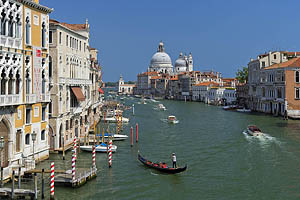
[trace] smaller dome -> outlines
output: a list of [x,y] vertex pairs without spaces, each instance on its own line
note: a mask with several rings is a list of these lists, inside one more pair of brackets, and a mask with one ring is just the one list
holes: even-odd
[[176,60],[175,63],[175,67],[186,67],[186,61],[184,59],[180,58]]

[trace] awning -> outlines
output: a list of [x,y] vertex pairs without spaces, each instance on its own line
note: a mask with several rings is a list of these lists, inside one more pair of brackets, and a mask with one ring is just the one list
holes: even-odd
[[100,88],[99,87],[99,92],[102,94],[104,94],[104,91]]
[[78,101],[84,101],[85,99],[85,97],[82,92],[80,87],[72,87],[72,90]]

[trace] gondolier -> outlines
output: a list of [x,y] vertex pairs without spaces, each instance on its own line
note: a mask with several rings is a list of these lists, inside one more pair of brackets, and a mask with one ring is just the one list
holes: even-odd
[[173,168],[176,168],[176,157],[175,153],[172,153],[172,156],[171,156],[173,164]]

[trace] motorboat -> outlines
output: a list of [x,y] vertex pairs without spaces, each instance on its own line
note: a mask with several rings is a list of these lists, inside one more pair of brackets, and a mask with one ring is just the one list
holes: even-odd
[[[104,118],[102,119],[106,122],[111,123],[117,123],[117,118],[115,117],[108,117],[104,119]],[[122,117],[122,123],[128,123],[129,122],[129,118]],[[119,117],[119,122],[121,122],[121,117]]]
[[253,125],[249,125],[247,128],[247,133],[252,136],[259,136],[263,134],[262,132],[257,126]]
[[175,124],[179,122],[176,118],[175,116],[171,115],[172,116],[168,116],[168,122],[171,123]]
[[[104,133],[104,139],[106,139],[112,136],[112,139],[115,141],[120,141],[125,140],[129,137],[127,135],[119,134],[115,134],[111,135],[111,133],[107,134],[109,133]],[[97,136],[99,136],[102,140],[102,134],[97,134]]]
[[[106,153],[108,148],[107,149],[107,144],[103,143],[99,144],[101,145],[96,145],[95,151],[97,152]],[[89,151],[92,152],[93,150],[93,146],[91,145],[87,146],[80,146],[80,149],[85,151]],[[117,146],[116,145],[112,145],[112,152],[116,152],[117,148]]]
[[162,104],[158,104],[158,109],[161,110],[165,111],[166,109],[164,105]]
[[248,109],[245,108],[241,109],[237,109],[238,112],[251,112],[251,109]]
[[226,106],[223,106],[223,109],[226,110],[233,110],[237,108],[237,106],[235,105],[230,105]]

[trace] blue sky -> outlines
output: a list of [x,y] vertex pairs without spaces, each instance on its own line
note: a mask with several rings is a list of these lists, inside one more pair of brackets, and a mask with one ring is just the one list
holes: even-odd
[[173,64],[181,51],[187,53],[192,52],[194,60],[194,70],[206,71],[212,69],[222,73],[223,77],[234,77],[237,69],[242,66],[246,66],[251,57],[255,58],[260,53],[277,50],[300,51],[300,11],[300,1],[294,0],[267,0],[263,1],[255,0],[192,0],[188,1],[170,0],[153,0],[149,1],[135,0],[112,0],[108,1],[98,0],[81,1],[77,0],[40,0],[40,4],[55,8],[50,17],[62,22],[73,23],[84,23],[87,17],[90,23],[91,45],[100,51],[99,57],[103,70],[103,81],[117,81],[121,73],[125,80],[136,80],[136,75],[147,70],[151,57],[155,53],[160,40],[164,41],[166,51],[171,57]]

